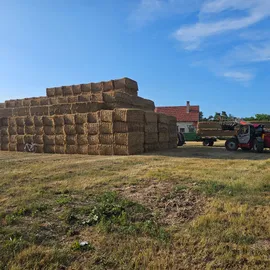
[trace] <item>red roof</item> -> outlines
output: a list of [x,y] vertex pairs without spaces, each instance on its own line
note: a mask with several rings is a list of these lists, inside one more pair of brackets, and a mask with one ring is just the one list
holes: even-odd
[[163,113],[169,115],[174,116],[176,117],[178,122],[198,122],[199,120],[199,106],[190,106],[190,111],[191,112],[187,113],[187,106],[171,106],[169,107],[156,107],[155,111],[159,113]]

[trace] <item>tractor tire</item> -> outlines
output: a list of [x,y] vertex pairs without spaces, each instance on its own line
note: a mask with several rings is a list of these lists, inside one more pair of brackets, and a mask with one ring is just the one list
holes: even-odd
[[255,139],[254,143],[253,150],[258,153],[262,153],[264,149],[264,143],[259,141],[256,139]]
[[238,142],[236,138],[231,138],[227,140],[226,139],[225,146],[227,151],[237,151],[239,147],[238,144]]
[[203,146],[213,146],[214,142],[211,140],[204,140],[203,142]]
[[210,148],[211,147],[214,145],[214,141],[210,141],[209,144]]
[[252,149],[245,147],[241,147],[242,151],[246,151],[244,152],[249,151]]

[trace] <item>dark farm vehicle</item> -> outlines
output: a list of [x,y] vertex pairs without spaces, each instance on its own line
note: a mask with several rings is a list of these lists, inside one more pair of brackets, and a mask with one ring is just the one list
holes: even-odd
[[233,137],[226,140],[225,146],[228,151],[235,151],[239,149],[237,148],[240,148],[244,151],[249,151],[253,149],[254,151],[259,153],[263,152],[264,148],[270,148],[270,132],[265,130],[264,125],[245,123],[241,124],[238,133]]

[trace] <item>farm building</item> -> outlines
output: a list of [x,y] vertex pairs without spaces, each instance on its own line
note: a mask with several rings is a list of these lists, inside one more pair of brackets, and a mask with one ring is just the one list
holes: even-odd
[[176,117],[177,121],[177,124],[178,132],[188,133],[192,133],[196,132],[197,125],[199,121],[199,115],[200,109],[198,105],[190,105],[189,101],[188,100],[186,106],[178,106],[160,107],[156,107],[155,111],[158,113],[163,113],[172,116]]

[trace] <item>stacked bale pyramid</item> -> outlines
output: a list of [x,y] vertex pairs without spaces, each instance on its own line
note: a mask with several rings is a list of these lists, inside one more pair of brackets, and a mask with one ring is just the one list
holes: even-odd
[[123,155],[138,154],[155,150],[173,148],[177,147],[176,118],[154,112],[154,102],[138,97],[138,87],[137,82],[127,78],[122,79],[105,82],[48,88],[46,97],[30,98],[15,100],[9,100],[0,105],[0,146],[2,151],[23,151],[26,143],[34,143],[38,153],[80,154],[103,155]]

